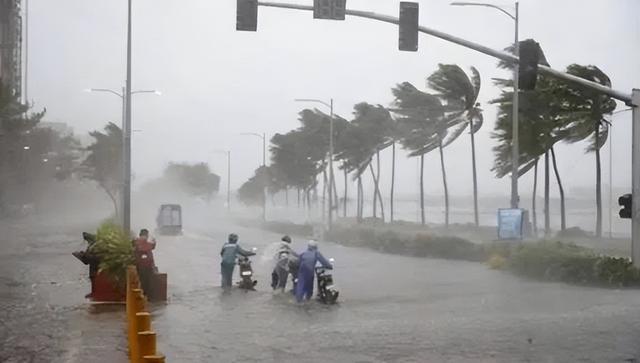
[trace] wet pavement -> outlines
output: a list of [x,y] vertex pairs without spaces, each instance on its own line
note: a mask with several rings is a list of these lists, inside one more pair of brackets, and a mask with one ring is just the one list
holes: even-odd
[[[622,362],[640,360],[640,290],[610,290],[528,281],[504,272],[491,270],[479,263],[401,257],[321,242],[323,255],[336,258],[335,282],[341,292],[339,305],[326,306],[313,302],[304,306],[296,306],[289,295],[274,295],[269,286],[271,266],[270,242],[278,241],[280,236],[262,231],[235,227],[220,221],[217,227],[196,231],[188,229],[182,237],[160,237],[156,257],[160,270],[169,274],[169,303],[153,305],[153,323],[159,337],[158,349],[166,355],[168,362],[546,362]],[[246,248],[257,247],[260,254],[253,258],[255,272],[259,281],[255,292],[233,291],[232,295],[223,295],[220,286],[218,253],[227,233],[240,233],[241,244]],[[304,248],[304,242],[296,239],[293,245],[298,249]]]
[[[217,223],[209,228],[187,227],[184,237],[158,237],[156,257],[160,270],[169,274],[169,302],[152,306],[154,328],[158,335],[158,350],[167,355],[167,362],[591,362],[631,362],[640,358],[640,291],[599,289],[530,281],[474,263],[387,255],[325,242],[320,247],[325,256],[336,258],[334,277],[341,294],[339,305],[325,306],[315,302],[298,307],[289,295],[274,295],[269,286],[272,251],[271,244],[281,236],[255,229],[237,227],[227,220],[209,218]],[[89,289],[86,268],[70,256],[70,252],[81,247],[80,231],[95,228],[78,225],[61,227],[35,220],[1,225],[0,274],[0,362],[127,362],[124,314],[122,306],[92,306],[83,297]],[[257,247],[260,254],[253,258],[259,291],[221,294],[219,271],[219,249],[228,232],[238,232],[244,248]],[[304,240],[294,237],[295,249],[304,249]]]
[[127,361],[125,341],[124,306],[93,306],[83,297],[89,290],[88,269],[71,256],[71,252],[82,247],[81,235],[82,225],[60,227],[60,223],[48,224],[36,217],[16,221],[0,222],[0,340],[0,362],[65,362],[123,363]]

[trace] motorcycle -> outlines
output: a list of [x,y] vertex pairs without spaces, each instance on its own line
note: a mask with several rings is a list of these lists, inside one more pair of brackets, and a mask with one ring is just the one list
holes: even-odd
[[[239,268],[240,280],[237,284],[239,288],[247,290],[254,290],[258,280],[253,280],[253,272],[250,258],[245,256],[239,256],[237,262]],[[251,251],[255,253],[258,249],[254,248]]]
[[[316,267],[315,269],[317,280],[318,289],[317,298],[319,301],[325,304],[336,304],[339,294],[339,292],[334,284],[332,275],[323,267]],[[334,260],[333,258],[329,260],[332,264]]]

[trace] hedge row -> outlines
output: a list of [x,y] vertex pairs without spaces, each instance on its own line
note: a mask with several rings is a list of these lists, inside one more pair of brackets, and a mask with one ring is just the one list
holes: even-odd
[[[640,270],[632,266],[631,261],[627,258],[622,258],[598,255],[592,250],[569,243],[544,241],[518,244],[506,243],[477,244],[458,237],[421,233],[417,234],[382,231],[375,228],[334,226],[333,230],[327,233],[326,238],[337,243],[348,246],[368,248],[387,253],[411,256],[451,259],[481,262],[486,262],[493,268],[508,270],[518,275],[539,280],[608,287],[640,287]],[[280,222],[269,222],[262,225],[264,229],[278,233],[309,236],[313,231],[311,226]]]

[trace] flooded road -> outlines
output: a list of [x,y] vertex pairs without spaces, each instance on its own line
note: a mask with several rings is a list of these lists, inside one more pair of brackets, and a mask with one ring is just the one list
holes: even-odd
[[[327,243],[319,244],[323,255],[336,259],[334,277],[341,294],[339,306],[324,306],[314,302],[304,306],[296,306],[289,295],[273,295],[269,286],[271,267],[270,243],[278,241],[280,236],[266,232],[223,225],[196,233],[187,231],[183,237],[160,237],[156,257],[160,270],[169,274],[169,303],[153,307],[153,322],[159,337],[158,346],[171,362],[204,362],[217,361],[240,362],[503,362],[613,362],[636,361],[640,356],[640,292],[589,288],[524,280],[504,272],[490,270],[481,264],[465,262],[394,256]],[[239,233],[241,246],[259,248],[258,256],[253,258],[258,283],[256,292],[235,291],[230,295],[223,295],[220,290],[219,251],[222,243],[229,232]],[[295,249],[303,250],[305,242],[294,238]]]
[[[477,263],[394,256],[322,242],[320,248],[324,255],[336,259],[334,277],[341,294],[339,306],[324,306],[315,302],[297,307],[290,295],[274,295],[269,286],[273,243],[281,236],[255,229],[242,228],[215,218],[219,227],[188,229],[182,237],[159,237],[156,259],[160,270],[169,274],[169,303],[152,305],[154,329],[158,332],[158,349],[172,362],[572,362],[636,362],[640,354],[640,291],[598,289],[523,280],[508,273],[491,270]],[[86,268],[69,255],[83,244],[79,232],[93,229],[93,224],[62,227],[42,221],[26,221],[20,224],[3,225],[0,259],[0,362],[79,362],[118,363],[127,361],[123,307],[93,308],[83,297],[89,290]],[[253,258],[259,291],[245,293],[236,290],[230,295],[223,295],[220,288],[219,250],[229,231],[239,233],[241,243],[245,248],[258,247],[259,255]],[[293,237],[296,250],[304,249],[306,241]]]
[[83,246],[80,231],[94,229],[83,225],[34,217],[22,220],[1,223],[0,248],[0,362],[76,363],[85,362],[108,363],[123,363],[127,361],[123,306],[92,306],[84,297],[90,290],[87,267],[78,262],[70,253]]

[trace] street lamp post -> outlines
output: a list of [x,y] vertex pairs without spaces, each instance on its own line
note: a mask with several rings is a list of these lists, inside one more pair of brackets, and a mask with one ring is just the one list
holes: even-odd
[[[261,134],[257,133],[243,133],[240,135],[249,136],[254,136],[259,138],[262,139],[262,160],[263,158],[262,165],[264,167],[266,167],[266,133]],[[263,211],[262,215],[263,221],[266,221],[266,207],[267,189],[266,184],[263,190]]]
[[333,196],[334,174],[333,166],[334,148],[334,142],[333,123],[334,115],[333,98],[331,98],[329,103],[316,99],[295,99],[296,102],[309,102],[322,104],[330,109],[329,132],[329,188],[328,194],[329,198],[328,219],[328,228],[330,231],[332,227],[333,207]]
[[[131,155],[131,151],[130,144],[131,132],[130,117],[127,117],[127,98],[126,87],[122,87],[121,93],[110,89],[102,88],[92,88],[85,90],[88,92],[103,92],[112,94],[119,97],[122,103],[122,115],[121,128],[123,136],[122,144],[123,166],[123,175],[120,210],[122,215],[122,226],[125,231],[130,231],[130,191]],[[131,95],[135,94],[150,93],[161,95],[161,92],[157,90],[138,90],[130,93]]]
[[229,212],[231,208],[231,188],[230,184],[231,176],[231,151],[229,150],[213,150],[214,153],[225,154],[226,154],[227,158],[227,208]]
[[[514,62],[513,77],[513,102],[512,141],[512,162],[511,185],[511,208],[518,208],[519,204],[518,181],[519,159],[519,62]],[[501,7],[496,5],[486,3],[464,2],[455,1],[450,5],[459,6],[480,6],[494,8],[510,17],[515,23],[515,30],[514,53],[515,57],[519,59],[519,2],[515,1],[515,10],[513,14]]]

